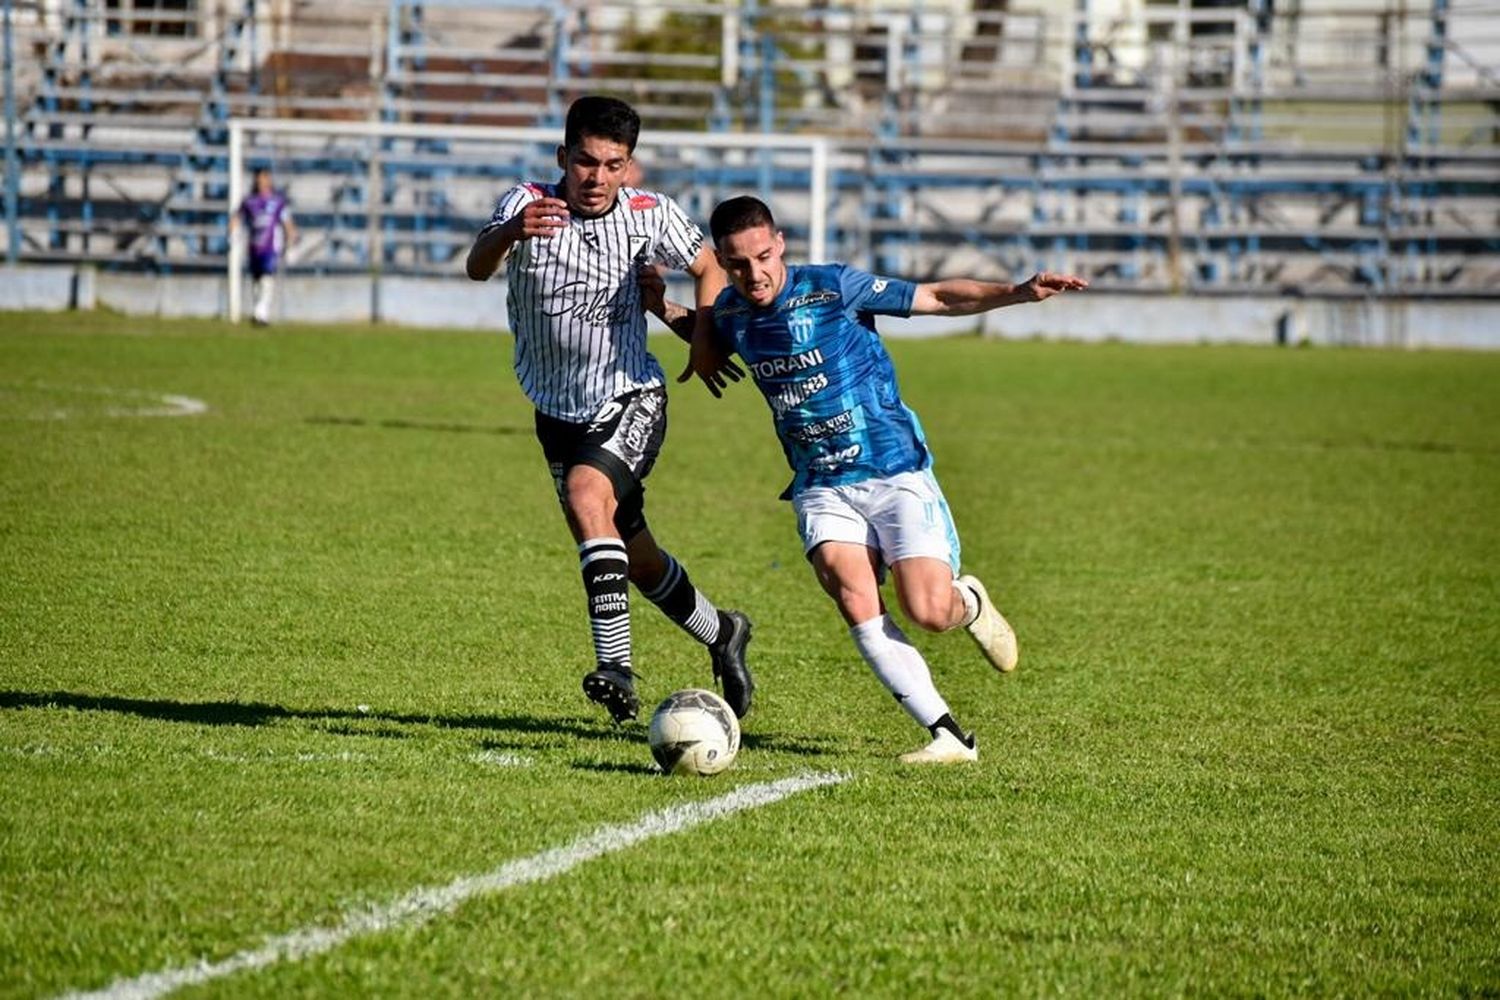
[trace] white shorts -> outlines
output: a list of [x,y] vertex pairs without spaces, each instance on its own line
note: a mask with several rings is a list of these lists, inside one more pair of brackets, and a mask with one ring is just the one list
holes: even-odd
[[806,555],[823,542],[843,542],[864,545],[878,552],[883,568],[905,558],[928,557],[948,562],[956,577],[960,566],[960,545],[949,507],[931,470],[921,470],[839,486],[807,488],[792,499]]

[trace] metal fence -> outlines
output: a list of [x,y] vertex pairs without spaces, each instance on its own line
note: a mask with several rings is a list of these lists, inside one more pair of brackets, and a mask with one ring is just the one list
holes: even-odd
[[[310,247],[299,269],[452,273],[498,186],[549,174],[551,141],[537,140],[529,156],[467,157],[453,138],[472,128],[543,128],[556,138],[568,101],[585,92],[615,93],[635,103],[648,124],[640,154],[649,182],[707,213],[717,195],[749,191],[771,196],[804,251],[816,231],[831,256],[918,278],[959,270],[984,276],[1046,267],[1079,271],[1101,288],[1350,295],[1500,296],[1500,2],[1178,1],[1156,4],[1024,0],[827,4],[684,4],[355,1],[313,14],[286,0],[185,0],[173,9],[121,0],[7,0],[7,251],[9,258],[175,271],[218,270],[227,265],[231,119],[293,119],[435,126],[418,142],[377,141],[371,155],[349,156],[348,140],[328,130],[321,151],[282,140],[250,150],[246,162],[271,164],[289,188]],[[770,135],[820,138],[828,149],[827,196],[816,219],[806,218],[808,171],[765,150]],[[669,136],[674,131],[711,135],[712,158]]]

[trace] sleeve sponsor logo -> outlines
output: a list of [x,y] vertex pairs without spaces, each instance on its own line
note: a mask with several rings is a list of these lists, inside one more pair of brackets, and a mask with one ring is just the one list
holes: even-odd
[[882,278],[876,278],[872,284],[871,288],[872,294],[880,294],[888,287],[889,283],[888,279]]
[[633,196],[629,199],[628,204],[629,208],[634,211],[641,211],[657,207],[659,203],[657,198],[650,194],[641,193]]

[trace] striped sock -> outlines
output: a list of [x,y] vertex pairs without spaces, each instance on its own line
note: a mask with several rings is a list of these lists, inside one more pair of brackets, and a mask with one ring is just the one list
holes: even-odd
[[662,552],[666,563],[666,571],[659,582],[648,591],[642,590],[643,596],[654,604],[673,622],[705,645],[713,645],[720,636],[724,617],[710,600],[694,587],[685,570],[669,553]]
[[584,585],[588,603],[591,629],[598,664],[613,663],[628,667],[630,663],[630,635],[628,601],[628,562],[624,543],[619,538],[602,537],[585,540],[578,548]]

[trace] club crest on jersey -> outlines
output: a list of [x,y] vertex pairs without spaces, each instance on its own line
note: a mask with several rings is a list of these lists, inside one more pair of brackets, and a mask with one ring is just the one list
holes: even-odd
[[652,195],[643,193],[632,196],[628,202],[630,209],[637,211],[647,210],[656,207],[659,203],[656,197]]

